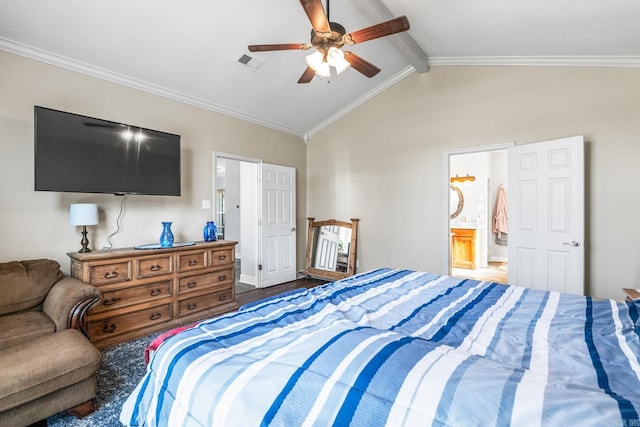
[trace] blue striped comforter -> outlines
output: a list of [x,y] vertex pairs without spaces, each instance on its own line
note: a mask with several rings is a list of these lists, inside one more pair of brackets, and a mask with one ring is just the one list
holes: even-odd
[[596,301],[589,298],[404,270],[378,269],[334,283],[272,299],[222,317],[209,320],[164,342],[155,354],[147,373],[121,409],[121,423],[134,426],[347,426],[453,426],[528,425],[640,426],[640,331],[637,306],[608,300]]

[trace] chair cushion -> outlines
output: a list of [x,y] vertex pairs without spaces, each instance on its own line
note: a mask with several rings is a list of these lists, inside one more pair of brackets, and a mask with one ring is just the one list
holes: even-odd
[[46,315],[42,312],[38,311],[28,311],[0,316],[0,349],[25,342],[46,335],[55,333],[56,328],[55,323]]
[[0,350],[0,366],[3,372],[0,384],[0,412],[39,398],[66,387],[82,381],[95,375],[101,363],[102,355],[89,341],[85,336],[75,329],[68,329],[63,331],[37,338],[25,343]]
[[31,309],[36,307],[42,303],[50,289],[58,280],[62,279],[63,275],[59,269],[60,265],[56,261],[43,259],[38,260],[14,261],[0,264],[0,315]]

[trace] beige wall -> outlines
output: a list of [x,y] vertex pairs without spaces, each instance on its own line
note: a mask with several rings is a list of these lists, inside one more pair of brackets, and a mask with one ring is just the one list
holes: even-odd
[[307,147],[308,179],[307,214],[318,219],[360,217],[358,256],[361,271],[381,266],[410,268],[442,273],[444,262],[443,243],[448,234],[443,225],[446,210],[444,204],[443,152],[447,150],[515,141],[522,144],[582,134],[586,139],[587,204],[586,255],[588,292],[595,296],[622,299],[621,287],[640,287],[640,247],[638,240],[640,193],[636,187],[640,158],[640,68],[518,67],[432,67],[427,74],[413,74],[312,138]]
[[[270,163],[295,167],[297,171],[297,229],[306,230],[306,147],[301,138],[112,83],[0,51],[0,242],[0,261],[45,257],[57,260],[68,273],[69,263],[66,253],[80,249],[80,229],[69,225],[69,204],[79,202],[97,203],[100,211],[100,225],[89,227],[90,247],[99,248],[108,245],[107,236],[116,230],[116,218],[120,209],[121,196],[71,193],[37,192],[33,191],[33,106],[38,105],[131,124],[182,135],[182,197],[128,196],[120,233],[111,239],[115,248],[157,242],[163,220],[173,221],[173,231],[178,241],[202,240],[202,229],[206,220],[213,219],[211,211],[201,209],[201,201],[213,199],[213,152],[217,151],[260,159]],[[298,233],[298,266],[304,269],[305,234]]]
[[[77,202],[96,202],[100,208],[100,225],[90,228],[91,247],[107,246],[107,236],[114,231],[121,199],[115,196],[33,192],[33,105],[39,105],[181,134],[183,147],[183,195],[179,197],[132,196],[128,199],[120,233],[112,238],[115,248],[157,241],[161,220],[173,220],[177,240],[200,240],[202,225],[212,214],[201,208],[201,200],[212,200],[212,152],[217,150],[297,168],[298,230],[306,230],[305,217],[346,219],[361,217],[358,254],[360,271],[381,266],[402,267],[441,272],[444,263],[443,242],[447,234],[444,228],[443,151],[513,141],[520,144],[580,134],[587,140],[587,279],[591,295],[621,299],[620,287],[640,287],[640,251],[636,236],[640,200],[634,184],[640,158],[640,68],[433,67],[428,74],[413,74],[312,138],[306,147],[298,137],[0,51],[0,239],[0,261],[41,257],[55,258],[68,270],[67,252],[79,249],[80,231],[68,224],[68,205]],[[305,233],[298,233],[298,268],[304,265]]]

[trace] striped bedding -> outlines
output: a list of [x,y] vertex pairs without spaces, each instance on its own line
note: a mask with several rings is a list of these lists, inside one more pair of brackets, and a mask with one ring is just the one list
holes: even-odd
[[123,406],[120,422],[133,426],[382,426],[507,426],[547,425],[552,426],[640,426],[640,331],[637,305],[470,280],[406,270],[378,269],[340,281],[258,303],[238,312],[204,322],[165,341],[155,353],[147,373]]

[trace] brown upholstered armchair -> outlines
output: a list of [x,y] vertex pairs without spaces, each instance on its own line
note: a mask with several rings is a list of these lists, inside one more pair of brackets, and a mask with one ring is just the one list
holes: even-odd
[[87,309],[101,298],[100,290],[73,278],[64,276],[57,261],[41,259],[0,263],[0,425],[25,426],[37,422],[66,409],[79,418],[95,410],[96,382],[96,373],[101,363],[101,353],[94,347],[83,333],[84,324],[83,316]]

